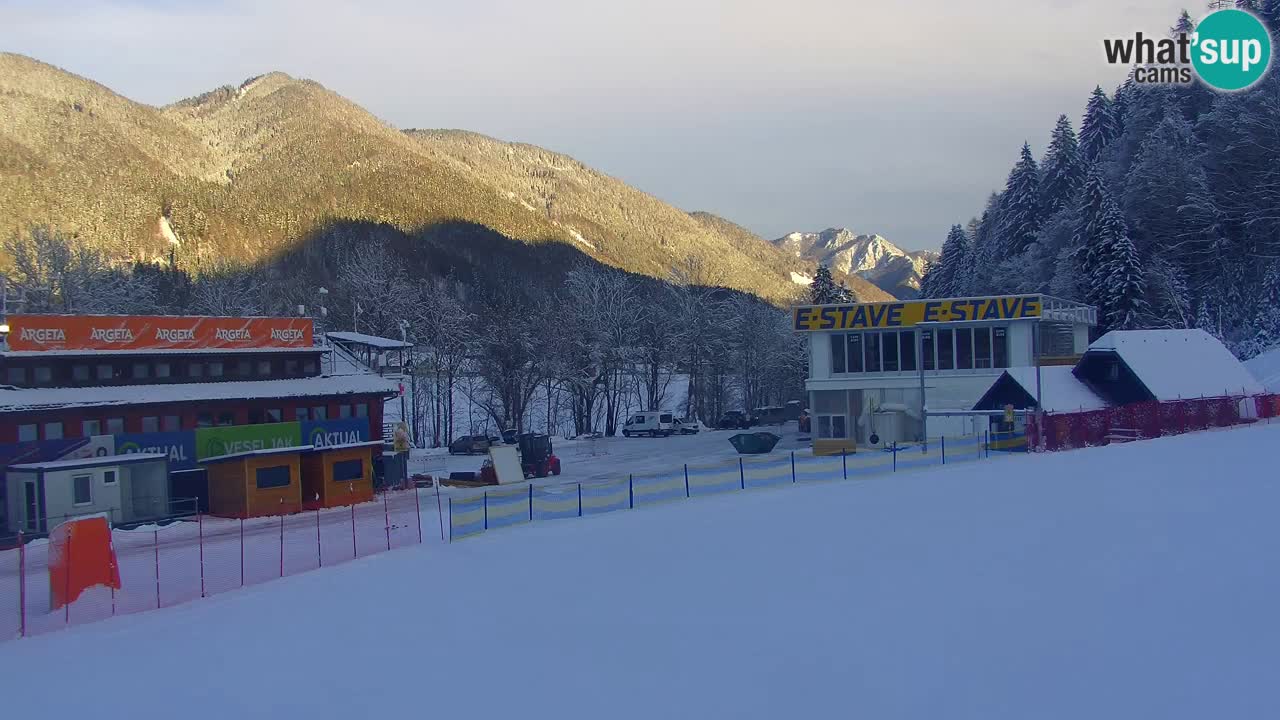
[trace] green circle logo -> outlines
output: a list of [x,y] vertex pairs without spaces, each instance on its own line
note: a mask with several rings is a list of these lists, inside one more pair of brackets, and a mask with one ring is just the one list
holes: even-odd
[[1270,65],[1272,52],[1271,38],[1265,25],[1252,14],[1238,9],[1224,9],[1209,14],[1198,25],[1192,40],[1192,63],[1202,81],[1213,88],[1225,91],[1235,91],[1250,87],[1261,79]]

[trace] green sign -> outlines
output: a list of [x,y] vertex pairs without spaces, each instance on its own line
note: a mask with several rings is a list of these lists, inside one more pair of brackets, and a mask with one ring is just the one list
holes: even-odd
[[225,455],[234,454],[258,450],[294,447],[302,445],[301,423],[297,422],[237,426],[202,428],[196,430],[196,451],[198,460]]

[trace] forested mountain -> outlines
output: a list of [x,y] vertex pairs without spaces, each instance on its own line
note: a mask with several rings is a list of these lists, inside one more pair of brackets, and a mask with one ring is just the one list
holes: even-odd
[[[1087,100],[1077,134],[1069,116],[1060,116],[1039,161],[1025,143],[1002,191],[993,194],[978,217],[949,231],[940,258],[924,279],[923,294],[933,297],[1012,292],[1045,292],[1099,306],[1101,328],[1202,328],[1225,340],[1236,353],[1247,358],[1280,341],[1280,74],[1274,67],[1255,87],[1236,93],[1218,93],[1197,82],[1187,86],[1140,84],[1131,78],[1110,94],[1098,87]],[[1243,3],[1266,19],[1274,33],[1280,25],[1280,2]],[[1170,32],[1192,29],[1185,12]]]
[[[912,298],[918,295],[922,276],[927,264],[937,258],[937,254],[929,251],[905,251],[879,234],[858,234],[846,228],[830,228],[820,232],[793,232],[772,241],[775,246],[793,256],[826,266],[831,270],[873,285],[891,297]],[[868,301],[853,283],[849,287],[861,299]]]

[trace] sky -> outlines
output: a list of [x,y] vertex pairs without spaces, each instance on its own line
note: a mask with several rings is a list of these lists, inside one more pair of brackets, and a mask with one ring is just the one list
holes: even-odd
[[160,105],[274,70],[318,81],[397,127],[461,128],[561,151],[683,209],[712,211],[768,238],[837,226],[882,235],[907,249],[937,249],[950,227],[980,212],[988,194],[1002,186],[1024,140],[1041,156],[1057,115],[1066,113],[1077,127],[1088,94],[1098,83],[1111,90],[1124,78],[1125,69],[1106,65],[1101,39],[1163,32],[1186,4],[1164,0],[910,0],[642,0],[312,0],[0,0],[0,50],[19,52],[91,78],[136,101]]

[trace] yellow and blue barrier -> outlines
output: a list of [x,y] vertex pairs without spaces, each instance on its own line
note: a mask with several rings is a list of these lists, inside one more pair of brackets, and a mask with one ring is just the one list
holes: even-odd
[[449,504],[450,538],[455,539],[483,533],[486,529],[485,518],[485,505],[483,496],[460,498],[450,497]]
[[631,476],[631,489],[634,500],[632,505],[637,506],[688,497],[689,493],[688,481],[682,470],[671,473],[636,475]]
[[844,478],[846,460],[847,456],[837,455],[833,456],[795,457],[793,479],[797,481],[820,481]]
[[485,529],[492,529],[530,522],[531,518],[530,507],[532,486],[523,486],[518,488],[492,491],[486,491],[482,497],[485,504]]
[[575,485],[558,485],[546,487],[533,487],[531,497],[532,516],[535,521],[578,517],[580,513],[580,495]]
[[741,464],[736,463],[730,466],[691,467],[685,465],[685,471],[688,482],[688,496],[693,497],[741,489],[743,482]]
[[740,466],[743,471],[743,482],[744,488],[766,487],[786,483],[791,483],[795,482],[793,471],[795,459],[793,454],[777,458],[770,458],[763,460],[750,460],[740,459]]
[[579,484],[581,499],[582,515],[605,513],[629,508],[631,503],[630,481],[616,481],[603,481]]

